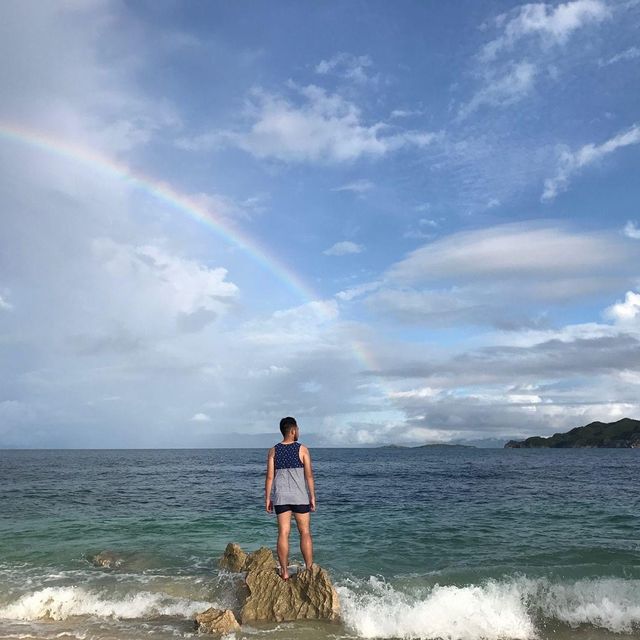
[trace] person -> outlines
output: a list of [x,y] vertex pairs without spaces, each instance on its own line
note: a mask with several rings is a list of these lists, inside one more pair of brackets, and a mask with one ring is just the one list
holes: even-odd
[[313,561],[313,546],[310,528],[310,512],[316,510],[315,488],[310,454],[307,447],[298,442],[299,430],[296,420],[292,417],[285,417],[279,422],[283,440],[268,451],[265,487],[265,506],[268,513],[277,513],[278,529],[277,552],[280,565],[280,575],[286,581],[289,577],[288,569],[289,539],[292,512],[296,521],[300,539],[300,548],[307,569],[311,568]]

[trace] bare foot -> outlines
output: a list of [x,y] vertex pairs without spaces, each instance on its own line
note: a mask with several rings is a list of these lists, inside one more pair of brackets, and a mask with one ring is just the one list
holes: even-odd
[[288,568],[284,568],[284,570],[281,566],[280,571],[280,575],[282,579],[286,581],[287,580],[289,579]]

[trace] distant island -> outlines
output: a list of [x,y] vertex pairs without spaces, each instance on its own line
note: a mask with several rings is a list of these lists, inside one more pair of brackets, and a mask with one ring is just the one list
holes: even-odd
[[533,436],[521,441],[511,440],[505,444],[503,448],[640,448],[640,420],[624,418],[616,422],[606,423],[596,421],[583,426],[574,428],[565,433],[557,433],[549,437]]
[[458,444],[440,443],[430,443],[422,445],[414,446],[392,444],[380,446],[376,448],[387,449],[412,449],[435,448],[478,448],[473,445]]

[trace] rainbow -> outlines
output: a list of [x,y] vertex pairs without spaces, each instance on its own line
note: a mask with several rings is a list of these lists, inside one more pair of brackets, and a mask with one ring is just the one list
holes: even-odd
[[[270,273],[305,303],[322,299],[320,295],[287,265],[271,253],[255,239],[250,237],[196,200],[176,190],[165,182],[153,178],[129,167],[123,163],[93,150],[64,140],[42,131],[31,129],[14,123],[0,122],[0,138],[37,149],[46,153],[88,166],[101,173],[128,184],[137,189],[148,194],[210,229],[225,241],[239,248],[263,269]],[[354,340],[351,344],[351,349],[365,368],[375,371],[379,369],[372,354],[368,352],[361,342]]]

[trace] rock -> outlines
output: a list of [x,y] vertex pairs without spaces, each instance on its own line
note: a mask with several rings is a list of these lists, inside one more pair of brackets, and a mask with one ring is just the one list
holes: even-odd
[[238,572],[243,571],[247,560],[248,556],[237,543],[228,543],[223,555],[218,562],[220,568],[233,572]]
[[245,553],[237,543],[229,543],[218,563],[220,568],[233,572],[254,571],[270,569],[274,569],[277,567],[275,559],[271,550],[265,547],[262,547],[256,551],[250,554]]
[[240,626],[234,614],[230,609],[222,610],[212,607],[196,615],[196,625],[199,630],[209,633],[220,634],[226,634],[239,630]]
[[265,547],[261,547],[261,548],[247,556],[244,566],[244,571],[253,572],[267,570],[274,570],[278,568],[272,551]]
[[97,567],[109,568],[109,569],[118,567],[122,565],[124,561],[123,557],[111,551],[106,550],[88,558],[90,562]]
[[241,612],[241,619],[243,623],[250,621],[290,621],[302,619],[317,619],[336,620],[339,616],[339,603],[337,594],[326,571],[315,563],[311,568],[291,576],[287,581],[283,580],[275,569],[261,569],[248,572],[245,578],[249,593]]
[[[266,621],[277,622],[305,619],[338,620],[340,611],[338,596],[325,569],[316,564],[293,575],[286,581],[280,577],[274,555],[270,549],[263,547],[250,554],[246,554],[237,544],[229,543],[219,561],[219,567],[235,573],[246,572],[245,580],[241,586],[243,603],[239,617],[242,623]],[[228,633],[217,624],[225,616],[225,624],[230,624],[229,631],[237,630],[237,620],[230,609],[223,612],[217,609],[210,608],[198,615],[196,620],[200,629],[218,633]]]

